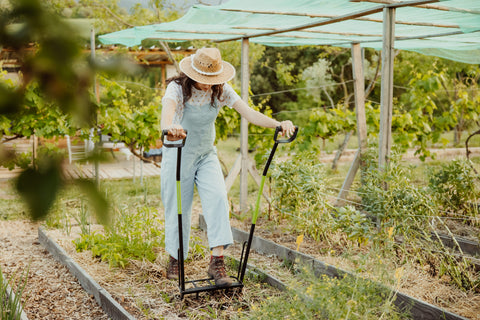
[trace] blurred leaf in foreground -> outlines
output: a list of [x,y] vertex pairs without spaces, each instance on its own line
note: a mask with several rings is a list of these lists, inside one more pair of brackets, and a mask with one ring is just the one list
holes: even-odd
[[47,214],[57,195],[62,185],[61,168],[59,159],[49,157],[45,157],[38,161],[38,167],[31,167],[22,172],[18,178],[16,184],[17,189],[27,204],[31,213],[31,217],[35,220],[43,219]]

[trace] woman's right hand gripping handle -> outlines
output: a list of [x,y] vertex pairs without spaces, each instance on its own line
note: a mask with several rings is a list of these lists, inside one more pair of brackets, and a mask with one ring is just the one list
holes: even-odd
[[[162,130],[162,134],[161,138],[162,142],[165,147],[172,147],[176,148],[183,147],[185,144],[186,139],[187,135],[187,130],[183,129],[182,127],[178,125],[179,126],[173,126],[167,129]],[[166,141],[171,141],[173,142],[178,141],[182,139],[182,143],[170,143]],[[165,142],[165,137],[167,138]]]

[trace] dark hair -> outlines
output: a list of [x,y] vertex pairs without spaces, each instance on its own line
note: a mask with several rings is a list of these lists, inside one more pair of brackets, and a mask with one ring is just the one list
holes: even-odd
[[[192,88],[196,82],[192,79],[187,76],[183,72],[178,75],[170,78],[166,80],[167,85],[173,81],[180,85],[182,87],[182,91],[184,99],[184,102],[188,101],[192,95]],[[218,85],[213,85],[211,89],[212,89],[211,101],[210,103],[213,108],[215,104],[214,102],[216,97],[219,101],[223,92],[223,83]]]

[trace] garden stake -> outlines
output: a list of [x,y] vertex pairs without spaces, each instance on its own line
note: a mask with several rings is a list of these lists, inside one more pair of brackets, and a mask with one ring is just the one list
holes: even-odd
[[[298,128],[296,125],[294,133],[289,139],[278,139],[278,135],[282,129],[279,125],[276,129],[274,136],[274,144],[267,161],[261,178],[261,181],[256,203],[255,209],[252,216],[252,223],[249,235],[248,242],[244,243],[239,267],[239,272],[238,279],[240,283],[242,283],[245,275],[249,254],[251,247],[254,232],[259,211],[261,197],[262,195],[265,181],[268,170],[279,143],[288,143],[292,142],[296,137],[298,132]],[[246,250],[244,249],[246,244]]]
[[[227,290],[233,288],[243,288],[243,282],[252,241],[256,222],[258,215],[260,200],[262,193],[267,172],[276,150],[279,143],[288,143],[293,141],[297,137],[298,127],[296,127],[293,135],[288,139],[277,139],[278,135],[282,129],[279,125],[276,129],[274,137],[274,145],[268,159],[263,173],[255,210],[252,217],[252,224],[248,241],[243,244],[242,252],[238,270],[237,277],[230,276],[236,281],[228,286],[216,286],[213,279],[209,278],[189,281],[185,281],[183,245],[182,219],[181,196],[180,170],[182,149],[185,144],[186,137],[179,143],[164,143],[164,137],[168,135],[168,130],[162,130],[162,141],[164,146],[168,148],[177,148],[176,183],[177,204],[178,222],[179,246],[178,252],[179,282],[180,298],[183,299],[184,295],[194,293],[198,296],[200,292],[214,291],[219,290]],[[189,288],[185,287],[189,284]]]

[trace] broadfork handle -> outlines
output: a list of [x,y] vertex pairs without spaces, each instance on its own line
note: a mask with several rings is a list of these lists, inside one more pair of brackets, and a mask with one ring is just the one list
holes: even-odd
[[182,143],[176,143],[170,142],[172,143],[165,142],[165,137],[168,136],[169,130],[167,129],[163,130],[162,131],[161,139],[163,146],[164,146],[168,148],[181,148],[185,146],[185,144],[187,136],[188,131],[184,129],[184,131],[186,135],[184,139],[182,139]]
[[277,143],[289,143],[295,140],[297,136],[298,130],[298,126],[295,126],[295,130],[292,136],[287,139],[278,139],[278,134],[283,131],[281,126],[277,126],[275,131],[274,140]]

